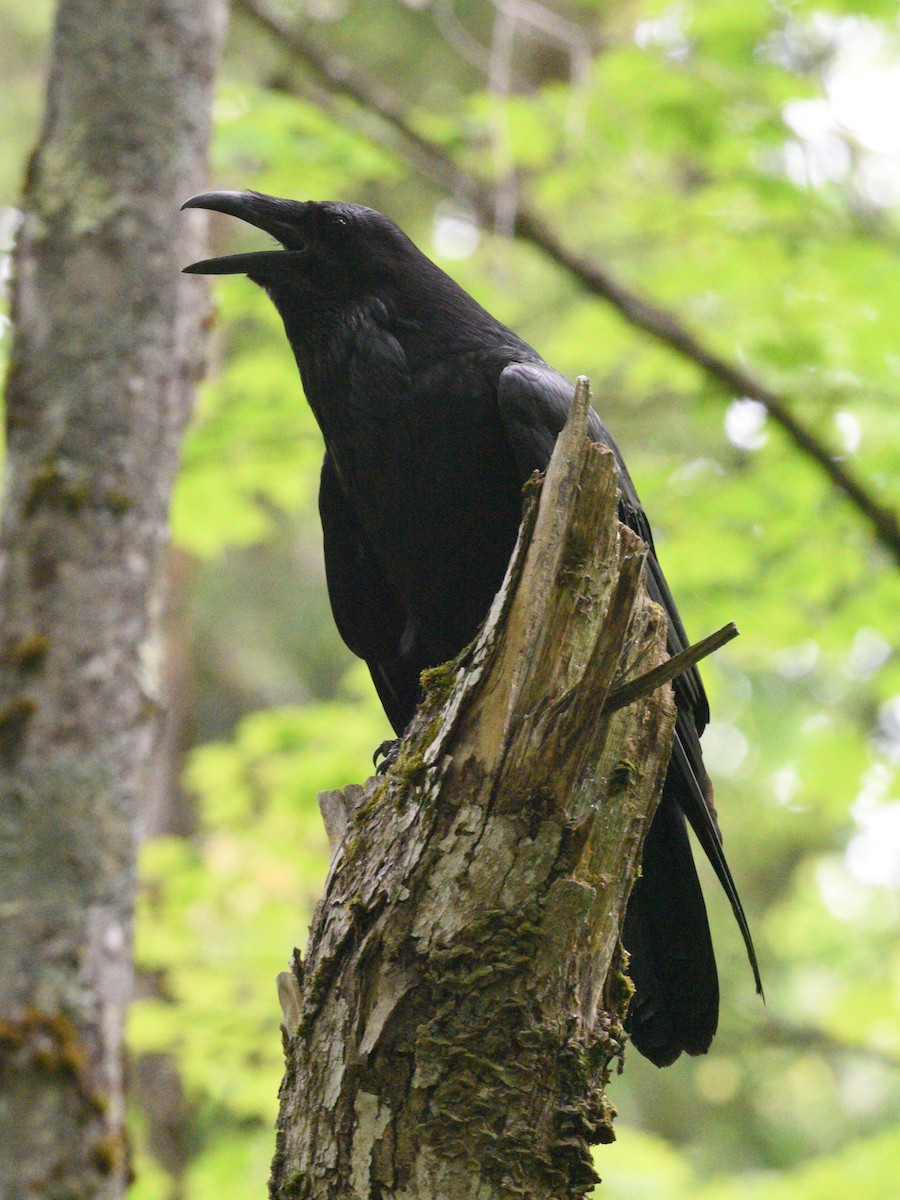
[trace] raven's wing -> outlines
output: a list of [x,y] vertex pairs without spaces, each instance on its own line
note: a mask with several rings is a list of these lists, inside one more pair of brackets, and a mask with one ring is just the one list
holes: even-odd
[[[728,897],[741,931],[759,992],[761,985],[757,961],[746,918],[723,851],[713,800],[712,787],[703,765],[698,735],[709,721],[709,707],[699,674],[694,667],[675,679],[677,718],[673,751],[659,814],[648,833],[645,857],[650,877],[636,888],[626,924],[626,942],[641,946],[632,974],[645,976],[644,997],[639,982],[633,1022],[640,1021],[645,1028],[632,1030],[635,1042],[650,1058],[661,1063],[678,1056],[661,1046],[668,1036],[657,1029],[664,1007],[677,1028],[670,1044],[697,1054],[707,1048],[715,1030],[718,987],[704,904],[680,813],[686,814]],[[522,362],[507,366],[498,384],[498,407],[521,480],[526,480],[534,470],[545,470],[575,393],[571,383],[544,363]],[[620,517],[649,547],[647,585],[652,598],[663,607],[668,619],[668,650],[673,655],[688,646],[688,639],[670,591],[657,559],[650,527],[620,453],[599,415],[591,408],[588,420],[588,436],[613,450],[619,470]],[[670,914],[666,930],[659,908],[675,901],[682,912]],[[678,1015],[682,1009],[700,1032],[690,1034]],[[644,947],[652,945],[666,961],[652,963]],[[701,1001],[698,988],[704,987],[706,1000]],[[678,937],[679,919],[684,922]]]
[[348,648],[367,663],[380,699],[395,731],[401,735],[417,703],[419,692],[419,672],[399,654],[408,621],[405,609],[392,590],[343,490],[331,456],[325,453],[320,479],[319,508],[323,532],[326,575],[330,603],[337,628]]

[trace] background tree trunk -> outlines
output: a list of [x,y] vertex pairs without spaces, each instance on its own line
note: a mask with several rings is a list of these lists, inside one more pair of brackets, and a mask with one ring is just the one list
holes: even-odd
[[58,7],[44,126],[27,176],[13,297],[15,334],[7,392],[8,432],[7,484],[0,544],[3,555],[0,708],[0,1193],[4,1198],[121,1196],[129,1176],[123,1128],[122,1031],[131,984],[131,921],[135,884],[135,849],[159,709],[157,621],[169,496],[199,363],[206,294],[179,269],[196,254],[198,227],[176,215],[180,200],[203,186],[214,73],[224,27],[223,0],[133,0],[113,6],[94,0],[62,0]]
[[533,497],[509,571],[482,633],[456,663],[426,674],[430,691],[387,778],[321,797],[335,857],[313,925],[305,963],[280,979],[288,1054],[271,1191],[280,1200],[400,1200],[497,1200],[514,1196],[550,1200],[584,1195],[596,1182],[589,1146],[612,1139],[612,1110],[604,1091],[611,1062],[622,1050],[622,1019],[630,994],[618,952],[619,933],[647,822],[657,803],[671,747],[675,705],[668,685],[616,710],[613,687],[658,667],[666,658],[666,618],[643,589],[643,543],[618,521],[614,457],[584,436],[589,391],[581,379],[568,425],[559,440],[537,503]]

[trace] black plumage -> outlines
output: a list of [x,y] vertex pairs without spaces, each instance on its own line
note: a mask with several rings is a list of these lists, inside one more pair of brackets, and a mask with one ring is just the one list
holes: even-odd
[[[320,496],[328,590],[337,627],[349,648],[366,661],[393,729],[402,735],[418,702],[420,672],[452,657],[472,638],[504,576],[520,522],[522,485],[534,471],[545,469],[573,396],[573,386],[427,258],[389,219],[370,209],[350,204],[288,201],[253,193],[218,192],[193,197],[185,206],[231,214],[273,235],[283,248],[195,263],[187,271],[211,274],[243,273],[265,289],[281,314],[306,393],[326,442]],[[647,835],[641,875],[629,902],[623,933],[636,992],[629,1020],[632,1040],[658,1066],[708,1049],[718,1023],[718,980],[704,903],[684,822],[689,821],[731,901],[759,987],[759,973],[747,923],[725,858],[699,738],[710,716],[700,676],[692,669],[676,680],[677,735],[659,809]],[[650,528],[618,449],[597,412],[590,411],[589,435],[614,450],[619,468],[620,516],[650,547],[648,586],[668,615],[670,653],[686,648],[686,634],[655,554]]]

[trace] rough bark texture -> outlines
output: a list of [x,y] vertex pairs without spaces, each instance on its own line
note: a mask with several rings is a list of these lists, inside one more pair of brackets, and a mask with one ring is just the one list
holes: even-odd
[[178,217],[178,202],[203,186],[214,71],[224,27],[223,0],[60,0],[55,29],[45,122],[27,177],[13,295],[15,338],[7,387],[8,441],[0,587],[0,1193],[5,1200],[120,1196],[129,1177],[123,1126],[122,1031],[131,982],[130,948],[137,834],[159,704],[157,614],[168,503],[182,429],[188,415],[207,305],[202,287],[178,273],[196,254],[200,229]]
[[538,498],[531,497],[515,557],[483,631],[456,663],[430,673],[428,695],[388,776],[320,798],[333,849],[332,870],[314,920],[306,961],[278,980],[285,1014],[286,1068],[271,1189],[277,1200],[485,1200],[578,1197],[596,1183],[589,1145],[611,1140],[613,1111],[604,1092],[611,1063],[622,1051],[621,1017],[629,996],[617,939],[647,820],[656,805],[670,751],[674,708],[669,685],[615,712],[603,709],[611,689],[665,659],[665,618],[646,596],[642,580],[644,547],[617,519],[613,456],[584,437],[587,381],[580,381],[575,404]]

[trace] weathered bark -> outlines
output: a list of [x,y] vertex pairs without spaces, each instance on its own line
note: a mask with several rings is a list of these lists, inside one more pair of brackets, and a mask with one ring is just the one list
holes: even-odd
[[621,1052],[628,988],[617,943],[624,907],[637,869],[644,828],[657,802],[671,747],[674,707],[668,684],[614,712],[604,703],[614,687],[659,665],[665,658],[665,616],[648,598],[642,581],[644,546],[617,518],[613,457],[584,436],[588,385],[580,380],[570,421],[560,438],[538,500],[532,497],[510,570],[482,632],[456,663],[430,673],[428,696],[388,776],[320,798],[333,847],[332,869],[312,927],[306,962],[278,979],[285,1015],[287,1061],[271,1187],[274,1198],[300,1200],[487,1200],[579,1197],[596,1183],[589,1145],[611,1140],[613,1110],[604,1092],[611,1063]]
[[178,272],[196,254],[199,229],[177,217],[178,202],[203,185],[214,72],[224,27],[223,0],[59,0],[45,120],[26,183],[13,298],[15,338],[7,387],[8,455],[2,530],[0,736],[0,1195],[11,1200],[121,1196],[129,1176],[123,1128],[122,1031],[131,982],[130,944],[137,836],[159,704],[157,614],[169,495],[192,393],[207,302],[201,288]]

